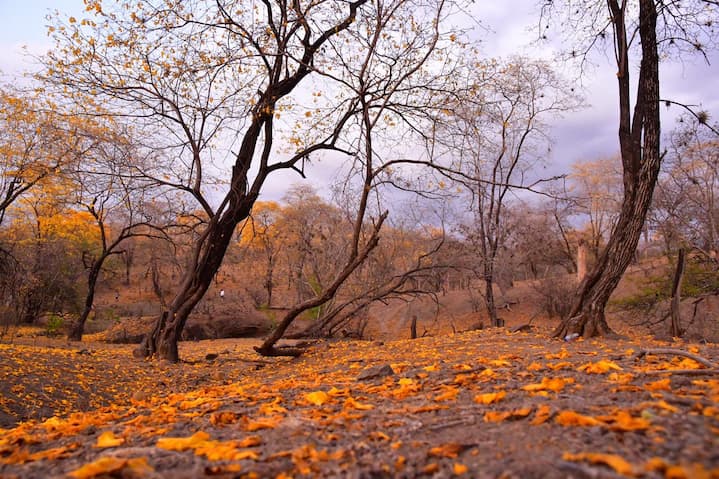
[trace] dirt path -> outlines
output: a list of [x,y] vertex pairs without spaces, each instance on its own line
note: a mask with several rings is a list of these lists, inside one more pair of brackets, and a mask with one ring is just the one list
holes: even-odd
[[[669,346],[719,362],[719,346],[658,343],[642,337],[631,340],[562,342],[548,339],[545,334],[508,333],[503,330],[487,330],[456,335],[390,342],[323,342],[302,358],[258,361],[247,342],[229,340],[182,344],[185,363],[173,366],[139,361],[127,349],[88,345],[89,354],[61,348],[4,345],[0,350],[4,394],[10,384],[70,384],[85,376],[91,395],[116,399],[111,406],[0,431],[0,476],[5,477],[121,477],[518,477],[719,477],[719,376],[696,370],[702,366],[685,357],[659,353],[636,359],[639,348]],[[9,373],[22,367],[25,374],[6,381]],[[51,403],[60,396],[43,388]],[[668,369],[689,371],[667,374]]]

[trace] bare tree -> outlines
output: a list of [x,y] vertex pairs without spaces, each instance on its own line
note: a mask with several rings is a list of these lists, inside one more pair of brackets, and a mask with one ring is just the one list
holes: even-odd
[[122,135],[113,135],[107,134],[83,157],[67,175],[74,184],[74,203],[88,212],[96,224],[99,247],[92,251],[83,251],[83,262],[87,271],[87,286],[84,306],[80,315],[69,330],[68,339],[74,341],[81,341],[85,324],[93,309],[96,287],[106,260],[112,256],[123,254],[122,246],[129,238],[140,237],[168,240],[167,235],[151,207],[152,198],[149,189],[152,185],[135,177],[132,173],[138,159],[127,131]]
[[[623,197],[620,214],[607,244],[594,267],[585,277],[578,289],[571,312],[554,331],[554,336],[561,337],[574,333],[587,337],[612,333],[605,319],[605,306],[634,255],[643,227],[661,165],[660,134],[660,50],[680,52],[693,51],[704,52],[716,39],[716,19],[719,14],[719,4],[713,1],[693,0],[689,2],[645,0],[634,2],[607,0],[608,1],[558,2],[543,2],[542,30],[550,31],[544,21],[550,19],[563,26],[569,35],[581,36],[579,44],[570,53],[584,61],[593,47],[609,39],[617,68],[619,111],[619,139],[623,176]],[[638,78],[633,96],[631,74],[634,60],[638,60]]]
[[526,188],[530,185],[529,172],[539,161],[548,142],[546,120],[572,108],[576,103],[560,80],[545,63],[518,58],[514,58],[502,64],[492,64],[480,70],[469,90],[473,95],[454,108],[453,121],[448,128],[450,154],[455,156],[456,170],[464,172],[466,179],[460,181],[470,189],[472,201],[471,206],[472,217],[465,233],[475,246],[480,262],[480,277],[485,285],[483,294],[491,325],[500,326],[494,294],[498,254],[508,234],[505,222],[507,208],[514,189]]

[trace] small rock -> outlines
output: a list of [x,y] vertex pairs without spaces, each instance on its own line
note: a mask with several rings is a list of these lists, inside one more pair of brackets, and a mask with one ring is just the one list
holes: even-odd
[[371,367],[363,371],[357,378],[358,381],[363,381],[381,377],[392,376],[396,374],[390,365],[385,364],[385,365]]
[[205,360],[210,361],[214,361],[219,355],[216,353],[209,353],[205,356]]
[[148,393],[144,391],[137,391],[133,394],[132,399],[136,401],[143,401],[147,399],[148,397]]

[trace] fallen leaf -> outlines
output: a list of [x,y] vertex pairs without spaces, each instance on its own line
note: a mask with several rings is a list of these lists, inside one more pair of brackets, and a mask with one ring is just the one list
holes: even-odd
[[123,444],[125,441],[125,439],[116,437],[112,431],[106,431],[98,436],[97,441],[95,445],[96,448],[105,448],[116,447]]
[[622,370],[622,368],[615,363],[611,361],[603,360],[593,363],[587,363],[577,368],[580,371],[582,371],[588,374],[604,374],[612,370]]
[[147,475],[153,471],[152,467],[148,465],[146,458],[134,458],[128,459],[109,456],[105,456],[91,463],[86,464],[79,468],[67,474],[76,479],[90,479],[100,476],[115,475],[120,471],[126,468],[132,470],[135,476],[141,477]]
[[433,457],[456,458],[462,452],[473,446],[470,445],[466,445],[455,443],[447,443],[445,444],[431,448],[428,453],[428,455]]
[[157,442],[156,446],[162,449],[177,451],[182,451],[194,448],[209,440],[210,435],[202,431],[198,431],[198,432],[189,437],[159,438]]
[[345,409],[364,410],[370,410],[374,408],[374,405],[360,403],[350,396],[346,398],[343,406]]
[[500,391],[493,393],[486,393],[475,396],[474,401],[480,404],[489,405],[501,401],[506,395],[506,391]]
[[558,413],[555,421],[562,426],[602,426],[606,424],[590,416],[585,416],[569,410],[565,410]]
[[635,469],[631,464],[621,457],[617,455],[597,453],[580,453],[578,454],[564,453],[562,458],[567,461],[578,462],[585,461],[594,464],[603,464],[609,466],[616,472],[623,475],[632,476],[636,475]]
[[305,400],[313,405],[320,406],[328,402],[330,398],[328,394],[323,391],[316,391],[309,393],[305,394]]
[[453,466],[453,474],[458,476],[464,474],[468,471],[468,467],[466,465],[459,463],[454,463]]
[[532,425],[540,425],[544,423],[551,417],[552,413],[551,407],[545,404],[543,404],[538,407],[534,417],[530,423]]

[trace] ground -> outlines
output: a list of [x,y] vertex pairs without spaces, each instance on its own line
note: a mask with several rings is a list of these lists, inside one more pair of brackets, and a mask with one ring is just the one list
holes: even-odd
[[174,365],[132,357],[132,346],[111,346],[100,343],[67,344],[64,340],[26,339],[0,345],[1,400],[0,477],[187,477],[518,477],[610,478],[615,477],[719,477],[719,380],[715,365],[704,366],[686,355],[719,363],[719,344],[660,343],[647,337],[606,340],[559,341],[547,338],[548,328],[525,332],[491,329],[396,341],[321,341],[301,358],[262,359],[251,350],[257,340],[221,340],[181,343],[182,364]]

